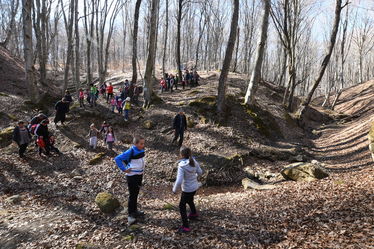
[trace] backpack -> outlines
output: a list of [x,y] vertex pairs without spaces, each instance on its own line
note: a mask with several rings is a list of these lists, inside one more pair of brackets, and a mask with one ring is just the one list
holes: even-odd
[[38,138],[37,141],[37,145],[41,148],[45,148],[46,146],[45,142],[42,138]]
[[30,127],[30,132],[32,135],[36,135],[35,132],[39,125],[40,124],[35,124]]

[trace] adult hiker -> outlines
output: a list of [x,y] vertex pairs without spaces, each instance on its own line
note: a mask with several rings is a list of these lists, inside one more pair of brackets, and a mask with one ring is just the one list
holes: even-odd
[[175,117],[173,123],[173,127],[175,131],[175,135],[173,140],[172,143],[176,142],[179,136],[179,140],[178,145],[181,147],[184,139],[184,133],[187,129],[187,120],[183,110],[180,110],[178,114]]
[[69,102],[66,101],[64,97],[63,99],[57,102],[55,106],[55,110],[56,112],[54,120],[54,122],[57,126],[58,122],[62,122],[61,123],[63,126],[66,118],[66,114],[69,110]]
[[36,124],[40,124],[41,121],[48,118],[47,117],[45,114],[41,113],[39,113],[39,114],[33,117],[30,122],[29,128],[29,130],[31,126]]
[[27,147],[31,141],[31,135],[29,130],[26,126],[24,121],[19,121],[13,132],[13,141],[18,144],[19,150],[19,156],[20,158],[24,158],[24,154],[26,151]]
[[119,155],[114,159],[116,163],[120,170],[126,173],[126,177],[128,185],[129,194],[128,207],[128,225],[134,224],[137,218],[144,215],[144,213],[139,211],[137,205],[139,191],[142,184],[143,174],[145,166],[145,160],[144,162],[145,152],[144,150],[145,146],[145,139],[140,136],[135,136],[133,140],[133,146],[129,149],[123,153]]
[[69,91],[67,90],[66,89],[65,94],[63,98],[65,101],[66,102],[70,105],[73,101],[73,99]]
[[48,156],[50,155],[50,149],[49,142],[50,144],[49,137],[49,132],[48,127],[49,121],[48,119],[44,119],[38,126],[35,131],[35,133],[37,136],[37,141],[39,153],[40,156],[43,153]]
[[113,83],[110,83],[106,90],[107,92],[107,98],[106,100],[108,104],[109,102],[112,98],[114,95],[113,96],[114,90],[112,84]]
[[[197,178],[199,176],[203,173],[201,168],[197,161],[192,157],[191,149],[183,146],[180,150],[180,160],[178,166],[177,177],[173,189],[173,193],[175,193],[181,188],[182,191],[179,206],[182,222],[182,226],[178,230],[178,232],[186,233],[191,231],[188,219],[192,220],[198,218],[198,214],[194,202],[194,196],[199,187],[199,184]],[[186,204],[190,206],[190,213],[187,217]]]

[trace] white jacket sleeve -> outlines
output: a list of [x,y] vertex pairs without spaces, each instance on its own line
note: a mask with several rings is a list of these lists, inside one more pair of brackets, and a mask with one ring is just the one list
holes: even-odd
[[184,170],[180,167],[178,167],[177,178],[174,184],[173,191],[173,192],[177,192],[178,188],[179,190],[181,186],[184,178]]
[[201,168],[199,163],[195,160],[195,164],[196,170],[197,175],[200,176],[204,173],[203,172]]

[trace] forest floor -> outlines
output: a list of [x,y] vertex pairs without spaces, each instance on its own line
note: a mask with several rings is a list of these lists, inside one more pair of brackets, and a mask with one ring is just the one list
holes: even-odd
[[[256,122],[240,104],[245,83],[241,75],[229,75],[231,114],[224,125],[218,125],[211,109],[197,109],[189,103],[208,97],[206,105],[211,105],[210,96],[216,94],[217,74],[204,75],[201,87],[160,94],[163,101],[145,112],[135,106],[131,113],[131,121],[125,124],[120,116],[110,113],[106,104],[101,100],[98,107],[85,110],[73,105],[66,127],[50,125],[50,129],[57,137],[63,155],[50,158],[39,158],[31,145],[25,162],[15,156],[14,144],[3,148],[0,160],[0,248],[216,248],[374,248],[374,171],[366,137],[373,115],[372,103],[374,92],[373,87],[349,89],[343,94],[336,110],[349,114],[353,118],[315,127],[315,136],[306,134],[287,116],[279,103],[279,94],[271,87],[260,87],[258,105],[270,113],[273,118],[265,117],[265,124]],[[175,233],[180,223],[180,217],[177,209],[179,196],[171,193],[172,181],[174,181],[178,149],[170,143],[173,135],[169,129],[174,115],[182,107],[195,122],[195,126],[187,132],[185,144],[193,149],[204,170],[214,168],[214,164],[253,150],[259,151],[270,147],[279,150],[300,147],[311,157],[327,164],[331,173],[329,177],[319,181],[309,182],[278,181],[279,171],[291,161],[287,159],[277,160],[258,157],[248,157],[241,167],[249,166],[264,169],[277,175],[272,183],[277,188],[265,191],[245,190],[239,185],[244,172],[215,173],[211,176],[219,186],[204,187],[197,192],[196,201],[201,218],[191,224],[192,233],[182,235]],[[114,165],[113,157],[130,146],[131,134],[141,133],[147,140],[147,169],[140,197],[141,209],[146,212],[145,218],[134,231],[126,225],[127,218],[126,209],[122,208],[112,215],[103,215],[94,202],[96,194],[102,191],[110,191],[121,201],[122,206],[126,207],[127,185],[124,176]],[[89,151],[86,137],[91,121],[99,126],[103,120],[107,120],[114,125],[118,141],[114,152],[107,151],[101,141],[97,151]],[[1,95],[2,112],[11,110],[7,103],[17,103],[17,95]],[[99,152],[105,152],[103,160],[94,166],[87,163]],[[19,204],[5,203],[6,198],[16,194],[22,196]],[[142,122],[146,120],[152,120],[156,126],[152,129],[145,129]],[[14,111],[14,116],[26,115],[28,111],[18,112]],[[9,116],[2,125],[9,121]]]

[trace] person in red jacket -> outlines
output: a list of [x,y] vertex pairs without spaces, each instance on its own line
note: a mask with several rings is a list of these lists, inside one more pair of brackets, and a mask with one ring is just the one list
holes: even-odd
[[107,90],[107,102],[108,104],[111,99],[112,99],[113,95],[113,90],[114,92],[113,88],[112,83],[110,83],[106,90]]

